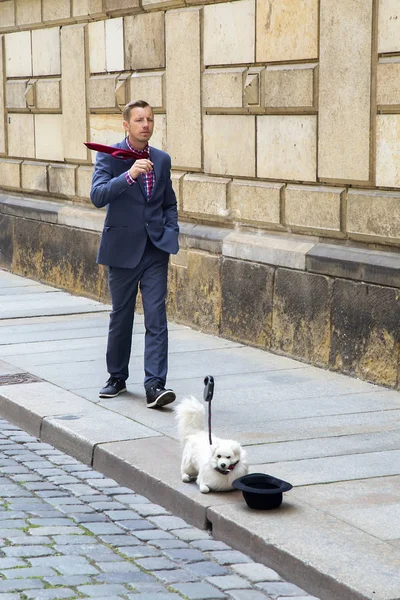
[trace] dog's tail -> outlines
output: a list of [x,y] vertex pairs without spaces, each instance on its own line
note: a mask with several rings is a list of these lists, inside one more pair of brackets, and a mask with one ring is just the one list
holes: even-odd
[[204,430],[205,408],[195,397],[191,396],[183,399],[175,409],[178,426],[178,431],[181,442],[183,442],[187,436]]

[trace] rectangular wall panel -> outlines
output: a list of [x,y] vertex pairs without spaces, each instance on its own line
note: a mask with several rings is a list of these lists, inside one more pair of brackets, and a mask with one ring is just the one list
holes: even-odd
[[373,6],[373,0],[321,0],[320,49],[320,63],[319,80],[320,86],[319,109],[319,142],[318,155],[319,165],[318,174],[322,178],[363,181],[368,181],[370,177],[370,121],[371,99],[371,65]]
[[62,87],[62,106],[64,141],[64,154],[66,159],[78,159],[85,160],[87,156],[87,150],[83,142],[88,141],[87,134],[86,82],[85,43],[85,25],[80,25],[62,27],[61,39]]
[[172,163],[175,168],[201,169],[201,102],[200,79],[200,8],[187,9],[171,11],[166,13],[166,94],[167,116],[167,150],[171,155]]

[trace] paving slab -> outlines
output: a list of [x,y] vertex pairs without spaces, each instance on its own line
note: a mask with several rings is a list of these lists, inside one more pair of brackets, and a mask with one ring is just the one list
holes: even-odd
[[[0,287],[5,303],[0,302],[0,414],[39,438],[82,459],[129,489],[131,487],[188,522],[202,528],[212,528],[214,536],[269,567],[322,600],[400,600],[400,444],[400,393],[306,364],[196,331],[176,323],[170,323],[170,364],[168,385],[174,388],[179,399],[187,395],[202,396],[204,376],[214,374],[216,384],[212,413],[213,431],[219,435],[238,439],[247,449],[251,471],[270,473],[294,484],[278,511],[250,511],[239,492],[201,495],[196,484],[182,484],[179,469],[181,454],[172,404],[157,412],[146,409],[143,385],[143,316],[136,317],[128,392],[115,399],[98,399],[98,390],[106,379],[104,350],[106,344],[109,306],[58,291],[25,279],[0,271]],[[34,376],[44,381],[2,385],[1,375]],[[136,537],[144,541],[162,533],[167,539],[170,532],[134,531]],[[12,499],[16,491],[6,488],[3,495]],[[39,490],[37,494],[55,494],[53,490]],[[76,484],[93,491],[84,481]],[[124,574],[109,573],[104,576],[119,577]],[[247,590],[233,590],[238,597]],[[97,495],[105,497],[107,488]]]
[[247,450],[249,459],[252,465],[259,464],[278,463],[282,461],[309,459],[324,457],[329,457],[352,454],[359,454],[376,451],[393,450],[399,450],[400,442],[398,431],[381,431],[367,434],[356,434],[325,438],[323,445],[319,439],[296,440],[288,442],[284,442],[260,444],[248,446]]
[[33,295],[38,293],[42,294],[48,292],[55,293],[63,291],[61,290],[56,290],[55,288],[41,284],[35,282],[31,284],[24,286],[2,287],[0,290],[0,297],[5,301],[10,301],[10,298],[17,296],[28,295]]

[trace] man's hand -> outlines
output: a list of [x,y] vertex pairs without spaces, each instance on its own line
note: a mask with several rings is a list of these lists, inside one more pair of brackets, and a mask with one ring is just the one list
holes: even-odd
[[136,180],[139,175],[143,173],[146,173],[152,171],[153,167],[153,163],[148,159],[139,159],[138,161],[137,159],[129,170],[129,175],[130,175],[132,179]]

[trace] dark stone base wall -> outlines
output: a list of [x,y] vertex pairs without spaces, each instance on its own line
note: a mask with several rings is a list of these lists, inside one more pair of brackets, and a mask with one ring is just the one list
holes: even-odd
[[102,301],[109,302],[109,297],[107,283],[107,270],[96,264],[96,257],[99,240],[98,233],[41,221],[0,214],[0,268],[9,270],[16,274],[58,287],[79,295],[84,295]]
[[[372,382],[399,389],[400,372],[400,289],[356,282],[305,272],[267,266],[236,259],[228,259],[215,256],[212,274],[209,270],[210,257],[196,267],[201,271],[205,286],[196,277],[196,272],[189,272],[179,288],[174,285],[179,267],[171,266],[169,301],[169,314],[171,318],[214,334],[300,360],[317,366],[351,375]],[[214,293],[213,298],[203,294],[210,285],[207,275],[213,278],[219,270],[221,278],[213,283]],[[177,296],[181,310],[176,308]]]
[[[225,242],[231,231],[182,223],[181,250],[170,262],[168,309],[169,318],[207,332],[297,359],[314,365],[359,377],[365,380],[398,389],[400,378],[400,300],[399,277],[400,259],[398,254],[354,249],[315,242],[315,247],[305,253],[303,269],[227,256]],[[60,218],[25,218],[15,210],[7,212],[0,204],[0,267],[21,275],[108,303],[107,270],[95,263],[100,232],[60,224]]]

